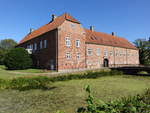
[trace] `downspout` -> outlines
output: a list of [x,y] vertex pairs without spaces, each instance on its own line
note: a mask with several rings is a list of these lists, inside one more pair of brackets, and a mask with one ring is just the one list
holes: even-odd
[[56,29],[56,71],[58,71],[58,29]]

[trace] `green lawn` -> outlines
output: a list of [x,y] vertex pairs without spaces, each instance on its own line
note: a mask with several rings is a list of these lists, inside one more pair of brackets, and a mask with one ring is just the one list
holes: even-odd
[[146,77],[126,76],[105,76],[107,77],[103,77],[96,79],[92,79],[74,80],[58,82],[51,84],[52,89],[46,90],[29,90],[25,91],[11,90],[12,89],[6,90],[0,90],[0,113],[55,113],[56,110],[59,110],[66,111],[66,113],[74,113],[76,109],[80,106],[85,105],[85,101],[84,101],[87,95],[84,90],[85,85],[90,85],[92,89],[93,95],[97,98],[95,99],[100,99],[106,101],[116,99],[123,96],[134,95],[138,93],[142,93],[146,88],[150,88],[150,77]]

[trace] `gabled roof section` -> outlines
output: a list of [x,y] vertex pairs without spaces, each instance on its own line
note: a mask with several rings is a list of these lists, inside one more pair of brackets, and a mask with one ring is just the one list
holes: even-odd
[[97,44],[105,45],[108,46],[106,45],[110,46],[119,47],[131,49],[137,49],[136,47],[127,40],[126,39],[115,36],[110,35],[105,33],[92,31],[91,30],[85,29],[86,35],[86,43],[90,43]]
[[20,44],[21,44],[36,37],[41,35],[49,31],[53,30],[57,28],[66,20],[80,24],[81,23],[67,13],[62,14],[64,15],[58,16],[58,17],[54,19],[54,21],[49,22],[49,23],[44,25],[38,29],[33,31],[33,32],[26,35],[19,43]]

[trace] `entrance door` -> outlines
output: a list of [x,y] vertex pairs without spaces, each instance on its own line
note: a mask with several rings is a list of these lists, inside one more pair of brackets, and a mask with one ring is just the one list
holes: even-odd
[[109,67],[109,63],[108,59],[104,59],[104,65],[103,63],[104,67]]

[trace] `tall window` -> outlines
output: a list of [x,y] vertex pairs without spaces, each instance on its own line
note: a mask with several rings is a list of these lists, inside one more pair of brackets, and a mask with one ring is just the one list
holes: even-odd
[[116,56],[118,56],[118,50],[115,51]]
[[76,40],[75,44],[76,42],[75,46],[76,44],[76,47],[80,47],[80,40]]
[[65,40],[66,46],[69,47],[71,46],[71,42],[69,37],[66,37]]
[[47,46],[47,40],[44,40],[44,48],[48,47]]
[[113,52],[111,50],[110,52],[110,56],[113,56]]
[[37,45],[38,44],[34,43],[34,50],[37,50]]
[[66,59],[71,59],[71,55],[70,52],[67,52],[66,55]]
[[96,52],[98,57],[99,55],[100,57],[100,48],[97,48]]
[[40,41],[40,49],[42,49],[42,41]]
[[106,49],[104,49],[104,56],[107,56],[108,54]]
[[90,48],[87,49],[87,54],[88,56],[92,55],[92,49]]
[[80,60],[80,53],[78,51],[77,56],[77,60]]

